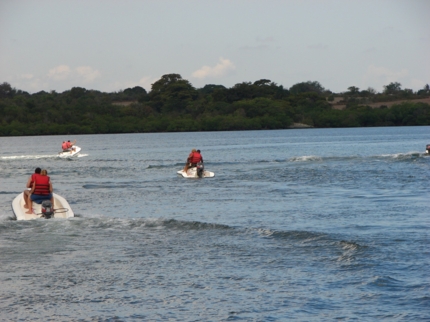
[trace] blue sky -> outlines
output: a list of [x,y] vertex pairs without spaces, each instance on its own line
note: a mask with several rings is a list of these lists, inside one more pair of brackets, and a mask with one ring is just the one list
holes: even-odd
[[237,83],[268,79],[287,88],[299,82],[318,81],[325,88],[337,93],[347,91],[347,87],[354,86],[364,89],[371,87],[380,92],[389,82],[400,82],[403,88],[418,90],[430,81],[430,0],[163,0],[0,0],[0,83],[9,82],[13,87],[33,93],[43,90],[62,92],[76,86],[107,92],[114,92],[139,85],[149,91],[152,84],[165,74],[178,73],[195,87],[200,88],[207,84],[219,84],[230,88]]

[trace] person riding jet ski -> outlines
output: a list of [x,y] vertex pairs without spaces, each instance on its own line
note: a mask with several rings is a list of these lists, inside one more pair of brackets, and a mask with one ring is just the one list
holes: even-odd
[[198,162],[203,162],[203,160],[200,150],[192,149],[192,150],[187,159],[187,161],[185,166],[183,170],[186,173],[189,168],[192,167],[196,167]]

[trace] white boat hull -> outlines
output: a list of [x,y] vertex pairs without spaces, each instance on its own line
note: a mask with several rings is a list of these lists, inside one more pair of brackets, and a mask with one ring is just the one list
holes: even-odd
[[[179,171],[177,171],[177,174],[185,178],[199,178],[197,174],[197,168],[195,167],[191,167],[193,168],[189,168],[187,172],[184,172],[183,169]],[[204,170],[203,175],[204,178],[209,178],[214,177],[215,174],[212,172]]]
[[[12,209],[15,215],[17,220],[30,220],[35,219],[42,218],[41,212],[41,205],[34,202],[32,202],[32,208],[33,214],[27,214],[28,209],[24,208],[24,203],[23,192],[12,200]],[[66,200],[61,196],[53,193],[54,203],[53,208],[57,210],[54,214],[53,218],[67,218],[74,217],[74,214],[70,206]]]
[[67,151],[63,151],[58,153],[58,156],[62,158],[67,158],[75,156],[79,154],[81,150],[81,148],[77,146],[74,146],[75,150],[74,152],[73,150]]

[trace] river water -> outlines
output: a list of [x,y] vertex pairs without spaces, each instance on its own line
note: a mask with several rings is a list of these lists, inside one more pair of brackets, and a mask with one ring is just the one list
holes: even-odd
[[[430,142],[430,127],[410,127],[223,132],[20,137],[0,138],[0,321],[204,321],[417,321],[430,320],[430,288],[429,207],[430,158],[424,154],[425,145]],[[47,168],[56,193],[66,197],[77,217],[70,219],[16,221],[11,208],[12,199],[24,189],[27,179],[36,167]],[[215,178],[187,179],[176,176],[192,148],[201,148],[206,169],[215,173]],[[62,140],[76,140],[82,150],[79,158],[61,159],[57,157]]]

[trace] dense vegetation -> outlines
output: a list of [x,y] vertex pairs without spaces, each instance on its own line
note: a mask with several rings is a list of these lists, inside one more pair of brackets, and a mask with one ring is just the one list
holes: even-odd
[[[384,87],[384,93],[377,93],[371,88],[361,91],[355,86],[348,87],[348,92],[337,94],[325,89],[317,82],[310,81],[296,84],[289,89],[265,79],[237,84],[230,88],[219,85],[207,85],[199,89],[195,88],[178,74],[167,74],[153,84],[150,93],[140,86],[113,93],[108,93],[76,87],[62,93],[40,91],[34,94],[15,89],[8,83],[0,84],[0,136],[74,134],[153,132],[241,130],[278,129],[288,128],[294,123],[302,123],[315,127],[348,127],[430,125],[430,105],[425,103],[416,103],[409,100],[430,97],[429,84],[415,94],[412,90],[402,89],[400,83],[391,83]],[[401,99],[407,101],[388,108],[383,103],[377,108],[373,108],[368,105],[377,102],[388,102]],[[344,109],[335,109],[334,102],[345,105]]]

